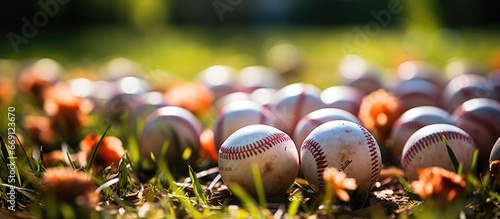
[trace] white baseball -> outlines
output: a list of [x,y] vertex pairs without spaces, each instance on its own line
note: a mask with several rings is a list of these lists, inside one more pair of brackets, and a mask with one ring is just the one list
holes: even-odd
[[500,137],[500,102],[487,98],[475,98],[467,101],[458,106],[452,114],[451,117],[457,126],[467,132],[474,140],[479,150],[479,160],[478,167],[482,167],[486,165],[486,161],[496,140]]
[[336,108],[325,108],[316,110],[304,116],[297,124],[294,131],[292,138],[294,141],[298,151],[300,151],[300,147],[305,139],[309,134],[312,131],[317,127],[323,123],[335,120],[345,120],[353,122],[358,124],[362,124],[357,117],[351,113],[345,110]]
[[167,160],[175,163],[174,160],[181,161],[180,157],[183,150],[188,147],[192,147],[197,152],[200,146],[199,137],[202,130],[202,126],[194,115],[189,111],[183,108],[175,106],[166,106],[154,110],[145,120],[140,139],[140,152],[142,157],[147,159],[150,158],[150,153],[153,153],[157,159],[165,142],[168,142]]
[[454,124],[449,113],[443,109],[433,106],[421,106],[410,109],[405,112],[396,120],[391,129],[391,134],[390,141],[388,145],[392,154],[395,159],[395,161],[399,162],[401,158],[402,151],[409,137],[415,132],[419,129],[427,125],[435,124],[440,123],[450,124]]
[[217,151],[218,150],[227,137],[237,130],[245,126],[255,124],[264,124],[269,125],[274,127],[278,124],[278,120],[274,114],[269,110],[265,107],[253,101],[247,100],[239,100],[241,101],[236,101],[226,105],[227,106],[222,107],[218,114],[214,123],[213,129],[214,133],[214,140]]
[[471,136],[461,129],[453,125],[447,124],[431,124],[423,127],[410,136],[403,149],[401,160],[401,166],[405,173],[405,175],[409,180],[413,180],[417,179],[417,169],[434,166],[438,166],[451,171],[455,171],[452,161],[448,153],[443,136],[448,140],[455,155],[459,163],[463,163],[464,172],[469,172],[473,152],[477,148]]
[[346,173],[349,178],[355,178],[358,188],[354,195],[359,196],[365,195],[374,185],[379,177],[382,166],[382,161],[380,149],[375,139],[370,132],[360,125],[349,121],[341,120],[337,120],[324,123],[313,130],[307,137],[301,147],[301,166],[303,174],[309,183],[321,191],[324,187],[323,174],[324,169],[328,167],[334,167]]
[[285,123],[282,129],[285,133],[291,135],[298,121],[306,114],[318,109],[323,108],[326,106],[320,98],[320,89],[315,86],[311,84],[299,83],[294,83],[286,86],[277,91],[274,95],[270,103],[274,110],[276,110],[276,114],[280,116],[282,121]]
[[322,91],[320,95],[321,100],[329,107],[342,109],[348,111],[354,115],[358,115],[360,106],[364,95],[363,91],[357,88],[350,86],[340,85],[338,86],[332,86]]
[[248,193],[254,196],[257,194],[251,168],[254,164],[258,165],[266,197],[274,197],[286,193],[293,183],[298,173],[299,165],[298,154],[291,138],[285,133],[273,127],[260,124],[256,124],[243,127],[230,135],[222,145],[219,151],[218,160],[218,166],[223,182],[231,189],[232,184],[237,184],[244,188]]
[[491,164],[492,161],[496,160],[500,160],[500,137],[499,137],[493,146],[491,152],[490,151],[489,163]]

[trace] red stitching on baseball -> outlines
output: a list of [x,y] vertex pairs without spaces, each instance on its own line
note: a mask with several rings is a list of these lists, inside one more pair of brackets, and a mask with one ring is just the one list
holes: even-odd
[[362,126],[358,124],[357,124],[360,129],[362,130],[366,140],[368,144],[369,150],[371,152],[370,156],[371,158],[371,165],[372,171],[371,176],[370,185],[374,185],[377,180],[378,180],[380,167],[379,166],[379,156],[377,152],[378,147],[370,132]]
[[324,187],[323,174],[324,170],[327,166],[326,156],[325,155],[319,144],[319,143],[312,139],[308,139],[303,143],[302,148],[307,150],[311,153],[315,160],[317,169],[318,186],[320,190]]
[[458,140],[465,141],[471,145],[475,145],[473,139],[469,136],[459,132],[453,131],[440,131],[424,137],[419,139],[418,141],[414,143],[410,149],[405,153],[401,163],[402,168],[405,169],[417,154],[429,146],[438,142],[443,141],[442,135],[444,135],[448,141],[451,140]]
[[219,154],[220,158],[228,160],[236,160],[248,158],[264,152],[268,150],[274,146],[286,141],[293,141],[287,134],[283,133],[274,133],[264,138],[246,145],[238,147],[221,147],[219,150]]

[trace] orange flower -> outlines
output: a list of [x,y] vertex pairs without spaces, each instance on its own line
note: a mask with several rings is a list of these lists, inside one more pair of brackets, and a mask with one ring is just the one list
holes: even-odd
[[360,106],[360,109],[358,117],[366,128],[380,141],[385,141],[389,137],[392,125],[407,108],[395,97],[391,94],[382,89],[380,89],[375,91],[364,97]]
[[494,160],[490,162],[490,164],[489,168],[492,175],[498,183],[499,181],[500,183],[500,160]]
[[453,172],[444,169],[440,167],[427,167],[429,168],[419,169],[417,171],[419,177],[419,181],[413,181],[411,185],[415,193],[424,199],[428,199],[438,201],[445,203],[450,203],[456,198],[461,196],[465,191],[466,181],[460,176]]
[[[101,168],[103,169],[111,165],[113,171],[117,171],[120,160],[122,156],[125,152],[123,148],[122,143],[118,138],[111,136],[107,136],[102,140],[101,145],[96,155],[95,159],[93,163],[93,170],[97,172]],[[80,147],[83,153],[90,157],[101,136],[94,134],[88,134],[80,143]]]
[[50,146],[55,144],[56,140],[56,135],[54,131],[52,120],[48,117],[40,116],[31,116],[29,115],[24,118],[23,125],[24,128],[28,134],[33,140],[35,142],[45,146]]
[[10,79],[6,77],[0,77],[0,105],[10,103],[15,93],[15,90],[12,83],[11,79]]
[[32,94],[40,100],[49,87],[58,80],[59,75],[62,70],[60,64],[51,59],[45,58],[36,61],[30,66],[24,68],[20,74],[18,81],[20,90],[23,92]]
[[47,90],[44,103],[44,109],[54,122],[59,131],[63,134],[63,137],[74,138],[87,120],[88,114],[92,108],[92,104],[88,100],[74,96],[69,90],[66,84],[59,83]]
[[99,199],[99,194],[95,193],[97,187],[95,183],[91,181],[91,176],[85,172],[76,172],[68,168],[49,168],[44,174],[42,180],[43,183],[42,192],[45,196],[52,195],[59,201],[65,202],[75,206],[90,210],[95,208],[97,206]]
[[214,135],[213,131],[209,129],[205,129],[201,134],[200,136],[201,152],[200,152],[203,157],[210,159],[213,161],[217,162],[218,158],[218,155],[215,148]]
[[191,82],[189,83],[180,83],[176,85],[167,90],[166,95],[167,101],[173,104],[184,108],[192,112],[197,115],[207,112],[211,105],[213,100],[213,93],[206,87],[198,83]]
[[346,202],[350,200],[350,197],[346,190],[355,190],[357,187],[356,180],[353,178],[347,178],[347,176],[345,172],[339,171],[335,168],[333,167],[329,167],[324,170],[323,175],[324,180],[328,189],[330,188],[339,199]]

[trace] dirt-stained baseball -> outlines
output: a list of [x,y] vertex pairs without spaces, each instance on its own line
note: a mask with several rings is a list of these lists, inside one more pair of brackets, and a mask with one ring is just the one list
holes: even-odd
[[266,197],[274,197],[286,193],[293,183],[298,174],[299,164],[298,154],[291,138],[284,132],[271,126],[258,124],[243,127],[232,134],[226,139],[219,150],[218,161],[218,166],[223,181],[231,190],[232,184],[237,184],[244,188],[248,193],[256,197],[257,193],[252,173],[252,166],[257,165],[261,175],[264,191]]
[[382,159],[380,149],[375,139],[370,132],[360,125],[346,120],[335,120],[323,124],[314,129],[307,137],[301,147],[301,166],[303,174],[309,183],[321,191],[324,187],[324,182],[322,176],[324,169],[328,167],[334,167],[346,173],[347,177],[356,179],[358,189],[352,194],[355,196],[364,196],[373,187],[379,177],[382,166]]
[[448,152],[443,136],[447,139],[459,163],[463,163],[464,172],[468,172],[470,168],[472,156],[476,146],[471,136],[461,129],[453,125],[447,124],[431,124],[423,127],[410,136],[403,149],[401,160],[401,166],[405,173],[405,176],[410,180],[417,180],[417,169],[426,167],[437,166],[452,171],[456,171]]

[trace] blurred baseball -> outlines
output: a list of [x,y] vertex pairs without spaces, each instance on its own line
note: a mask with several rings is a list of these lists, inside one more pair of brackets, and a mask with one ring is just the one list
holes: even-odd
[[345,86],[339,85],[341,86],[332,86],[322,91],[320,95],[321,100],[325,103],[327,107],[337,108],[345,110],[353,114],[354,115],[358,115],[361,102],[364,96],[364,92],[357,88],[350,86]]
[[281,129],[287,134],[291,135],[298,121],[306,114],[318,109],[325,107],[325,104],[321,101],[320,96],[320,89],[315,86],[311,84],[299,83],[295,83],[286,86],[282,88],[275,93],[273,98],[270,103],[270,106],[274,109],[276,113],[284,123],[284,127]]
[[451,112],[457,107],[464,102],[470,99],[477,98],[490,98],[494,99],[497,98],[492,83],[485,77],[480,75],[472,74],[462,74],[455,77],[449,81],[443,89],[441,95],[441,99],[442,107]]
[[[198,152],[200,147],[199,137],[201,133],[202,129],[201,125],[195,116],[189,111],[183,108],[175,106],[166,106],[154,110],[145,120],[141,135],[139,142],[140,146],[140,154],[143,159],[150,159],[151,152],[157,159],[166,159],[170,167],[174,172],[176,171],[183,172],[187,170],[187,166],[182,159],[182,154],[185,149],[189,147],[193,149],[194,152]],[[168,145],[165,158],[159,156],[164,145]]]
[[475,98],[462,103],[460,106],[456,108],[451,117],[457,126],[467,132],[474,140],[479,150],[479,161],[486,161],[490,153],[495,142],[500,135],[500,103],[494,100],[486,98]]
[[297,124],[294,131],[292,138],[294,141],[298,151],[300,151],[300,148],[304,140],[310,133],[313,130],[320,125],[326,122],[337,120],[345,120],[353,122],[358,124],[362,124],[361,123],[358,118],[351,113],[342,109],[332,108],[325,108],[316,110],[304,116]]
[[278,121],[275,115],[270,112],[267,108],[253,101],[247,100],[241,100],[230,103],[224,106],[219,112],[214,123],[213,129],[214,133],[214,138],[216,149],[218,150],[227,137],[237,130],[245,126],[255,124],[264,124],[269,125],[274,127],[279,126]]

